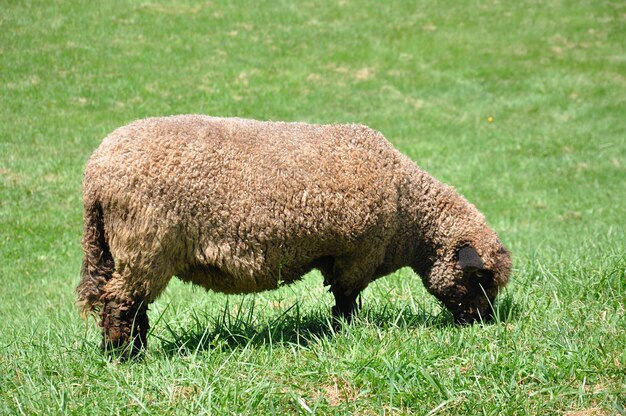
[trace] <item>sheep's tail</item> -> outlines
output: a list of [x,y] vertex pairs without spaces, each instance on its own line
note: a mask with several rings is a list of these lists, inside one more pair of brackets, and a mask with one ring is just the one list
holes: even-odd
[[76,289],[77,299],[77,304],[83,317],[84,317],[97,310],[103,305],[101,299],[103,292],[104,286],[111,277],[114,270],[114,261],[112,256],[105,236],[102,207],[99,201],[92,201],[94,202],[85,204],[84,211],[84,234],[82,243],[84,254],[81,271],[81,280]]

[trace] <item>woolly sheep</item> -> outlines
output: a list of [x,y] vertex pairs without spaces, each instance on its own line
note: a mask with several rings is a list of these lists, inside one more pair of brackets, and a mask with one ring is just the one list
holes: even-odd
[[252,293],[277,288],[280,283],[292,283],[314,268],[320,270],[336,301],[332,315],[349,319],[357,308],[357,296],[369,283],[402,267],[410,266],[422,279],[427,290],[441,301],[459,324],[489,317],[496,294],[508,282],[511,266],[510,256],[477,209],[450,187],[440,183],[392,147],[380,133],[362,125],[316,125],[301,123],[265,122],[235,118],[186,115],[139,120],[112,132],[92,155],[85,170],[83,188],[84,221],[83,264],[76,300],[84,315],[99,310],[105,348],[129,347],[132,354],[145,347],[148,328],[147,307],[162,293],[172,276],[223,293]]

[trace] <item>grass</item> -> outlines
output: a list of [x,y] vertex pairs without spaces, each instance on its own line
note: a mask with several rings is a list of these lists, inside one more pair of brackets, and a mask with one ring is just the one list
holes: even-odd
[[[626,112],[626,4],[612,1],[567,1],[377,2],[369,1],[273,2],[117,1],[72,1],[6,1],[0,14],[0,408],[1,414],[537,414],[604,415],[626,413],[626,259]],[[136,118],[177,113],[192,113],[317,122],[362,122],[382,131],[397,147],[438,178],[452,184],[482,210],[516,258],[512,282],[498,303],[496,324],[457,328],[406,268],[371,285],[364,294],[364,311],[353,325],[334,331],[328,323],[332,295],[324,292],[319,274],[313,272],[298,284],[272,292],[243,297],[206,293],[175,281],[151,309],[152,330],[143,362],[108,362],[98,351],[99,333],[93,322],[83,323],[72,304],[81,259],[81,173],[88,156],[109,131]]]

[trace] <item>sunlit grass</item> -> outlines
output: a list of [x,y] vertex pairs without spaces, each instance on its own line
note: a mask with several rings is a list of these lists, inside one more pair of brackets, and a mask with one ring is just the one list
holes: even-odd
[[[365,1],[315,2],[113,2],[8,2],[0,15],[0,413],[5,414],[465,414],[624,414],[626,405],[626,332],[624,304],[626,297],[626,122],[626,67],[624,37],[626,5],[614,2],[381,2]],[[496,304],[496,323],[459,328],[423,288],[418,277],[405,268],[371,285],[363,295],[363,311],[352,325],[336,328],[329,322],[333,296],[325,291],[318,273],[277,291],[242,297],[209,293],[175,281],[149,311],[152,327],[144,359],[123,364],[99,353],[100,334],[95,323],[81,321],[73,304],[80,263],[82,169],[88,157],[108,131],[139,117],[191,113],[330,123],[359,121],[379,130],[402,151],[435,176],[451,184],[481,209],[515,257],[513,280]]]

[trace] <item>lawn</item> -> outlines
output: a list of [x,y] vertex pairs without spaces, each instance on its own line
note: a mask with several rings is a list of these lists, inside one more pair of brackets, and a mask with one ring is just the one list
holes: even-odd
[[[417,414],[514,414],[614,415],[626,413],[626,3],[617,1],[390,1],[249,2],[207,1],[23,1],[3,1],[0,23],[0,414]],[[83,322],[73,303],[81,259],[81,178],[86,160],[108,131],[140,117],[192,113],[320,123],[360,122],[379,130],[399,149],[436,177],[454,186],[484,213],[514,257],[514,276],[497,304],[497,322],[458,328],[412,272],[405,268],[372,284],[363,294],[363,310],[356,321],[335,331],[328,321],[333,300],[314,271],[297,284],[257,295],[231,296],[202,291],[175,280],[150,310],[152,330],[144,360],[121,363],[99,353],[100,332],[93,321]]]

